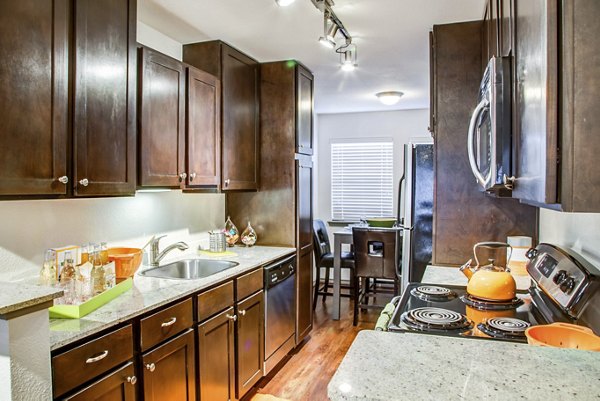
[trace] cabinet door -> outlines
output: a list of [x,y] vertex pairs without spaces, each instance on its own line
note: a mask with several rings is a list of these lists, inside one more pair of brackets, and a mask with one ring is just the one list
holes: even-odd
[[192,328],[185,333],[150,352],[143,355],[142,362],[144,397],[144,401],[160,401],[164,400],[179,401],[196,401],[195,360],[194,332]]
[[198,328],[198,342],[200,389],[200,401],[229,401],[234,399],[234,374],[235,370],[234,331],[234,308],[229,308],[220,314],[200,324]]
[[237,389],[236,393],[237,399],[241,399],[263,375],[264,353],[264,313],[263,290],[249,297],[238,303],[237,308],[238,311],[236,348],[237,350]]
[[516,90],[516,106],[517,170],[513,196],[527,202],[538,204],[551,204],[557,202],[558,168],[557,158],[558,140],[558,108],[557,7],[556,0],[516,1],[516,46],[515,50]]
[[139,181],[138,185],[148,187],[156,186],[163,187],[179,187],[184,178],[179,175],[185,173],[185,72],[183,64],[177,60],[147,48],[142,48],[139,53],[140,57],[139,91],[140,95],[139,104],[140,121],[139,130],[140,152]]
[[2,56],[0,71],[0,113],[2,120],[0,127],[0,147],[3,153],[0,159],[0,195],[64,195],[67,191],[67,143],[68,121],[68,39],[69,33],[68,0],[8,0],[0,2],[0,52]]
[[312,328],[312,287],[313,283],[312,276],[313,271],[312,264],[312,253],[313,249],[312,240],[312,162],[308,161],[297,160],[296,176],[297,216],[297,246],[298,260],[296,280],[297,291],[296,304],[296,322],[297,344],[309,333]]
[[258,63],[235,49],[223,44],[222,49],[222,179],[222,190],[258,190],[259,151],[258,82]]
[[188,66],[187,73],[187,171],[188,175],[186,187],[219,186],[221,181],[221,86],[220,82],[215,76]]
[[74,196],[131,195],[135,193],[136,145],[135,131],[136,57],[135,39],[136,5],[135,0],[79,0],[74,3],[74,100],[73,104],[74,168]]
[[136,391],[135,386],[137,379],[134,375],[134,368],[132,363],[128,363],[127,365],[95,382],[84,389],[71,396],[62,399],[66,401],[136,401]]
[[313,75],[305,68],[297,64],[296,75],[296,152],[302,154],[313,155]]

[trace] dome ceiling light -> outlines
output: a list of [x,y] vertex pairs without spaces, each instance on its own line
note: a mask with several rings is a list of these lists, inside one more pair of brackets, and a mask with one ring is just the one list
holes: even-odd
[[403,96],[403,92],[395,91],[384,91],[386,92],[382,92],[376,93],[376,95],[379,100],[382,104],[390,106],[395,104],[399,102],[400,98]]

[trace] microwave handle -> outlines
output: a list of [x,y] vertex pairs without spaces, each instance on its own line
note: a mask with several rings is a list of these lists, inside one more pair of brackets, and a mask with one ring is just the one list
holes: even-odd
[[479,103],[476,107],[471,117],[469,126],[467,143],[468,141],[468,154],[470,166],[472,171],[474,175],[477,179],[480,184],[485,187],[486,180],[484,178],[477,165],[473,149],[474,143],[475,131],[477,128],[477,122],[481,113],[489,106],[489,101],[484,98]]

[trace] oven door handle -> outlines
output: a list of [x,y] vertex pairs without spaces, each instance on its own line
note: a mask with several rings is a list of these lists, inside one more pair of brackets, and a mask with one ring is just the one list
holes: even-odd
[[478,127],[478,123],[480,115],[489,107],[489,101],[485,98],[483,98],[476,107],[471,117],[468,132],[467,144],[468,148],[468,154],[470,166],[473,173],[476,178],[480,184],[485,188],[487,181],[483,176],[477,165],[473,149],[474,144],[475,132]]

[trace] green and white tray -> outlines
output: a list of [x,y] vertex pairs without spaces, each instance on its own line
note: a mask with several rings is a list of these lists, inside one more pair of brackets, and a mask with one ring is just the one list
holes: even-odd
[[50,318],[67,319],[78,319],[83,317],[109,302],[128,290],[132,288],[133,278],[128,278],[112,288],[101,293],[91,298],[87,301],[78,305],[55,305],[49,308]]

